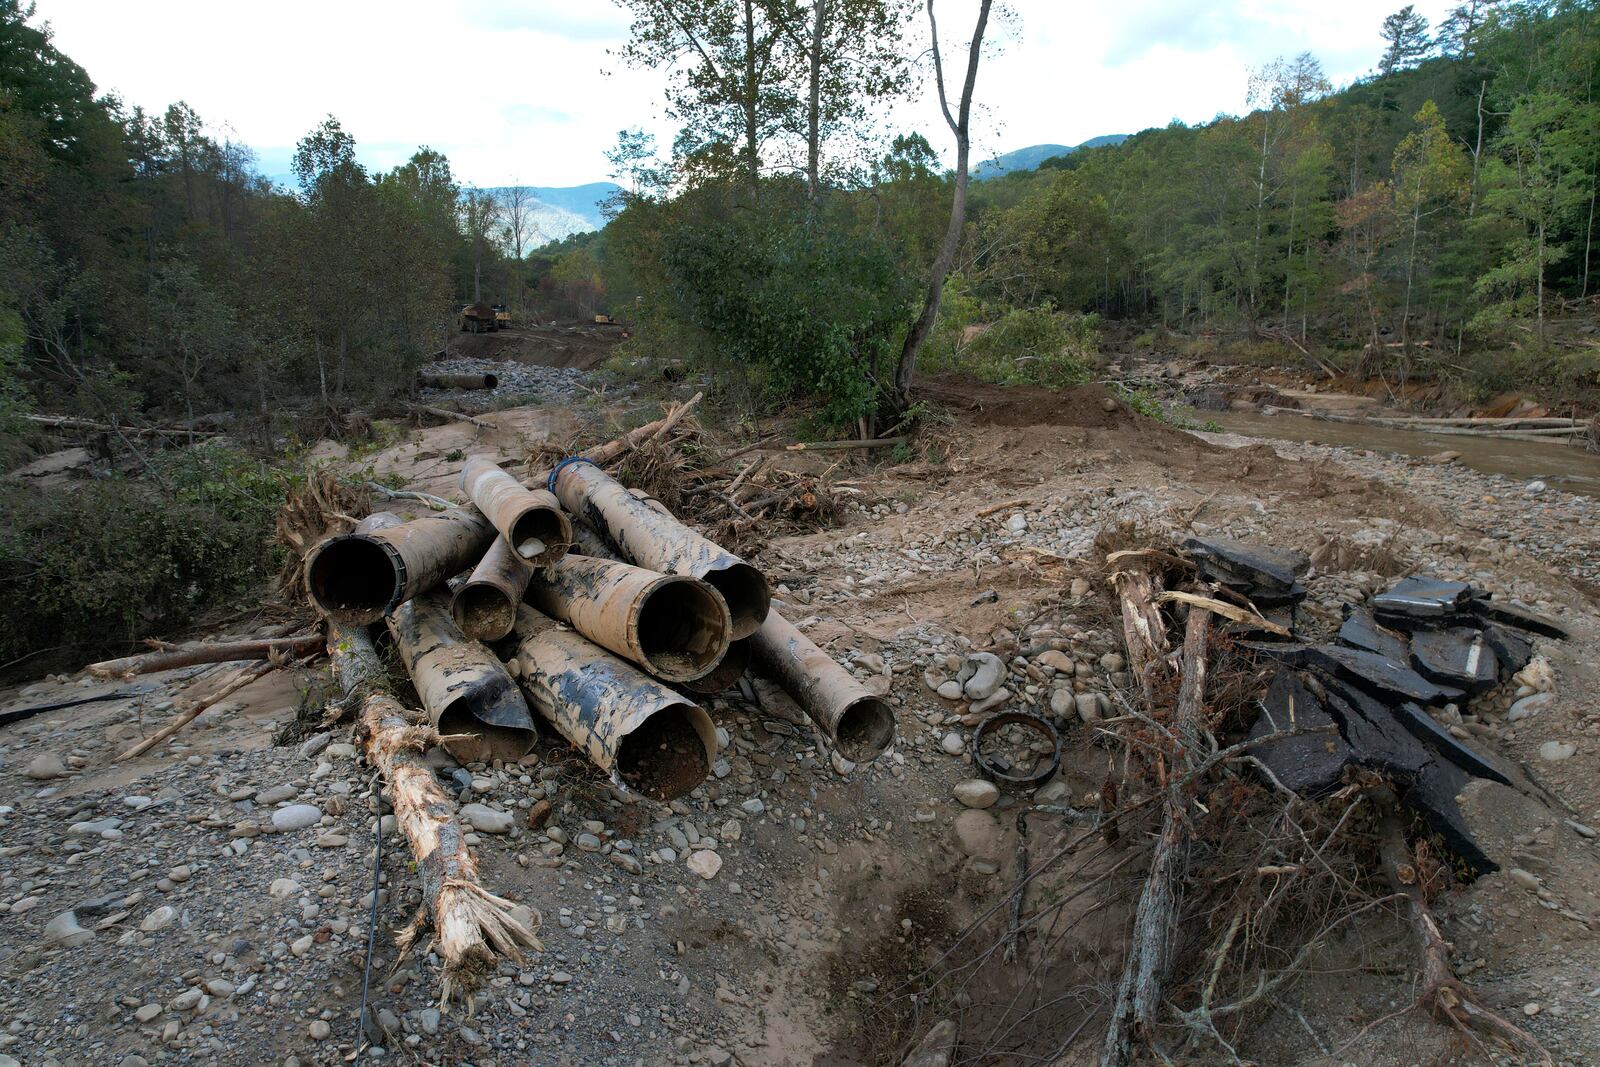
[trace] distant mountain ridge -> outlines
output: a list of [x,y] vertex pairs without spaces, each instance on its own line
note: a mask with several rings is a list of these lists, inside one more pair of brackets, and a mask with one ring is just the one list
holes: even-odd
[[[574,234],[602,229],[606,221],[601,210],[601,204],[622,188],[614,183],[602,181],[569,187],[524,187],[538,202],[533,213],[534,245],[564,239]],[[497,196],[513,187],[495,187],[484,190]]]
[[1047,159],[1066,155],[1079,150],[1119,144],[1128,138],[1127,134],[1100,135],[1074,146],[1055,144],[1040,144],[1026,147],[1002,154],[978,164],[973,170],[973,178],[980,180],[997,177],[1008,173],[1035,169]]

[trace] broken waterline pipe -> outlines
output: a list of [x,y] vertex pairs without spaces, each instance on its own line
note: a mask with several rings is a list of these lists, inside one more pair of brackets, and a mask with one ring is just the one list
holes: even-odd
[[884,752],[895,739],[895,721],[892,709],[885,700],[870,693],[828,655],[773,609],[749,644],[754,662],[770,673],[832,741],[837,751],[852,762],[868,762]]
[[418,376],[418,383],[424,387],[442,389],[481,390],[494,390],[498,385],[498,377],[491,373],[443,373],[421,372]]
[[503,638],[510,633],[515,621],[516,610],[534,573],[534,566],[517,555],[503,537],[494,537],[481,560],[468,577],[454,592],[451,599],[451,616],[466,636],[475,640],[491,641]]
[[400,605],[478,563],[497,531],[475,508],[460,508],[426,515],[375,530],[358,531],[331,537],[312,549],[306,558],[304,574],[308,593],[318,610],[335,622],[345,626],[370,624],[395,610]]
[[554,562],[567,551],[572,541],[572,526],[556,497],[546,489],[529,489],[503,470],[491,459],[481,454],[467,458],[461,477],[461,488],[520,557],[540,566]]

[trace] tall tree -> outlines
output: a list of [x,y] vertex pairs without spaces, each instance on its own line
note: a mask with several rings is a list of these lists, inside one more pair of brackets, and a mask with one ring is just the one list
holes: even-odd
[[1384,19],[1380,32],[1387,45],[1379,64],[1379,73],[1385,75],[1411,67],[1427,55],[1432,46],[1428,33],[1429,24],[1426,18],[1416,11],[1414,5],[1409,4]]
[[937,319],[942,293],[959,245],[964,224],[969,177],[972,102],[984,37],[993,0],[980,0],[976,24],[968,44],[967,65],[956,110],[952,112],[945,77],[942,48],[934,10],[934,0],[925,0],[939,105],[943,116],[956,141],[957,154],[951,210],[947,229],[933,265],[921,312],[906,337],[895,371],[894,392],[897,405],[903,409],[908,407],[918,358]]
[[1405,291],[1400,321],[1400,340],[1408,350],[1411,343],[1411,321],[1418,266],[1418,252],[1426,224],[1441,212],[1466,205],[1470,190],[1470,170],[1463,150],[1449,135],[1437,106],[1430,99],[1414,117],[1417,128],[1401,141],[1395,152],[1393,162],[1393,184],[1397,213],[1408,233],[1405,268]]
[[482,302],[482,274],[484,263],[492,252],[494,234],[501,221],[501,206],[493,195],[474,186],[464,190],[461,198],[460,213],[461,223],[471,247],[473,303]]

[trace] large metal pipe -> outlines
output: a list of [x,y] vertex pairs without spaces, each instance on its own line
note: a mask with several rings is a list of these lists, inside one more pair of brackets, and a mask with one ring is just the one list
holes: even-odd
[[841,754],[854,763],[873,760],[890,746],[895,736],[895,719],[889,703],[871,694],[829,656],[773,609],[750,643],[754,662],[767,670],[827,735]]
[[486,762],[492,759],[517,760],[531,748],[536,736],[534,723],[524,696],[504,666],[485,645],[468,639],[453,622],[443,593],[429,593],[402,604],[388,620],[388,626],[433,726],[442,735],[466,735],[465,739],[443,741],[444,747],[461,762]]
[[706,779],[716,754],[716,731],[707,712],[530,606],[520,607],[514,635],[515,646],[507,664],[535,708],[572,744],[586,752],[593,762],[627,787],[662,802],[685,795]]
[[551,475],[555,493],[567,510],[584,518],[632,563],[654,570],[703,579],[720,591],[729,608],[733,639],[747,637],[759,629],[770,607],[770,592],[765,577],[753,566],[723,549],[669,515],[659,513],[589,461],[564,461]]
[[461,373],[419,372],[418,381],[421,386],[432,388],[472,390],[476,389],[493,390],[498,386],[498,377],[491,373]]
[[516,610],[534,573],[534,564],[519,557],[504,538],[496,536],[467,580],[455,589],[451,601],[451,615],[464,634],[472,640],[497,641],[510,633],[515,621]]
[[730,642],[728,649],[713,669],[701,677],[683,681],[681,687],[697,694],[708,695],[719,693],[733,686],[748,668],[751,658],[751,638],[746,638]]
[[728,608],[718,591],[704,581],[681,575],[659,573],[625,563],[569,554],[535,574],[527,589],[526,600],[545,614],[568,623],[591,641],[647,669],[664,680],[677,683],[701,678],[714,671],[729,648],[731,622]]
[[476,455],[467,459],[461,480],[463,490],[521,557],[539,566],[551,563],[567,552],[572,540],[572,526],[555,496],[546,489],[528,489],[486,456]]
[[404,602],[441,584],[448,578],[474,565],[483,555],[497,531],[476,509],[467,508],[435,513],[373,531],[358,531],[327,539],[307,554],[304,577],[311,600],[323,614],[341,625],[364,625],[377,621]]

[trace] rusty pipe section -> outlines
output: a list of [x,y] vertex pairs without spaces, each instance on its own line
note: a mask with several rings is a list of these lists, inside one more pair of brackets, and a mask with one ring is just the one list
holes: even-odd
[[431,388],[473,390],[479,389],[492,390],[498,386],[498,377],[491,373],[461,373],[419,372],[418,381],[421,386]]
[[705,581],[680,575],[659,573],[625,563],[569,554],[534,575],[525,599],[544,614],[567,623],[591,641],[643,667],[669,682],[686,682],[706,676],[718,666],[729,646],[730,613],[721,595]]
[[700,578],[720,591],[730,611],[733,639],[748,637],[760,628],[770,606],[770,592],[765,577],[756,568],[718,546],[669,515],[657,511],[589,461],[567,461],[557,467],[551,477],[555,493],[567,510],[584,518],[630,562],[648,569]]
[[462,472],[461,485],[468,497],[516,551],[519,556],[538,566],[552,563],[567,551],[572,541],[572,527],[555,496],[547,490],[527,488],[503,470],[488,456],[476,455],[468,458]]
[[454,590],[450,606],[452,618],[467,638],[484,641],[500,640],[510,633],[515,622],[516,610],[534,573],[534,564],[519,557],[503,537],[495,537],[481,560],[464,583]]
[[716,731],[706,711],[528,605],[520,606],[508,665],[534,707],[574,746],[584,751],[595,764],[628,787],[660,802],[686,795],[707,778],[716,753]]
[[853,762],[871,761],[888,748],[895,738],[895,720],[888,702],[871,694],[821,649],[773,609],[751,642],[752,659],[774,677],[815,723],[827,733],[839,753]]
[[461,508],[426,515],[379,529],[353,532],[326,539],[308,554],[305,564],[305,581],[310,598],[322,613],[341,625],[368,625],[412,598],[438,586],[448,578],[476,564],[495,535],[495,528],[474,508]]
[[429,593],[402,604],[387,622],[415,687],[435,729],[443,736],[458,735],[442,744],[460,762],[514,761],[526,753],[535,742],[535,727],[526,700],[502,663],[483,644],[468,639],[452,620],[443,593]]
[[751,656],[751,638],[730,642],[727,650],[715,667],[701,677],[680,682],[681,687],[691,692],[702,695],[710,695],[722,692],[733,686],[749,667]]

